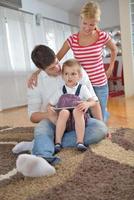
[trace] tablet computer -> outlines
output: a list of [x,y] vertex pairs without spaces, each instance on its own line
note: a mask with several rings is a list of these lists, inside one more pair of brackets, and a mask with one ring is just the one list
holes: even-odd
[[76,108],[74,107],[61,107],[63,108],[54,107],[54,110],[57,111],[64,109],[70,110]]

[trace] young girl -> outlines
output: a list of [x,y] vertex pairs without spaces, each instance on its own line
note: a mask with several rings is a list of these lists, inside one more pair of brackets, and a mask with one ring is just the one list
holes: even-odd
[[70,132],[70,128],[76,130],[76,139],[77,137],[76,145],[77,149],[81,151],[84,151],[88,148],[83,144],[85,128],[87,117],[88,117],[86,112],[90,107],[94,106],[96,102],[92,99],[92,96],[89,91],[86,85],[82,85],[78,83],[81,78],[81,67],[79,63],[79,62],[74,59],[71,59],[66,61],[63,65],[62,70],[62,77],[65,82],[65,84],[62,89],[59,89],[50,100],[50,104],[49,109],[55,109],[54,107],[56,104],[58,108],[60,107],[57,118],[55,119],[56,125],[55,147],[55,153],[59,152],[62,148],[61,143],[63,135],[67,127]]
[[[68,51],[71,48],[74,54],[75,59],[77,59],[81,65],[86,71],[92,84],[96,94],[98,96],[100,103],[102,111],[103,116],[103,120],[106,121],[107,119],[107,113],[106,111],[108,95],[108,87],[107,78],[109,78],[112,73],[116,56],[117,52],[117,49],[115,45],[109,35],[109,34],[97,28],[97,24],[99,23],[100,19],[101,11],[98,4],[94,1],[90,1],[86,4],[85,4],[81,10],[80,15],[80,30],[79,32],[72,35],[65,41],[62,47],[58,53],[57,57],[60,61]],[[106,46],[110,51],[110,55],[111,55],[109,67],[105,74],[105,71],[103,61],[102,53],[103,49]],[[33,80],[31,79],[34,79],[36,84],[36,79],[36,74],[32,76],[29,82],[29,86],[33,84]]]

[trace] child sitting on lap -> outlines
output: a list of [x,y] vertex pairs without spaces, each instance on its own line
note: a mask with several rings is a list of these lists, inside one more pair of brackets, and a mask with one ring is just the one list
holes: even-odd
[[81,151],[85,151],[87,148],[84,144],[83,139],[84,141],[84,135],[87,118],[88,117],[86,112],[90,107],[94,106],[96,102],[93,100],[91,95],[86,85],[83,85],[79,84],[79,80],[80,80],[82,75],[81,72],[81,67],[79,63],[79,62],[74,59],[71,59],[66,61],[63,65],[62,70],[62,77],[65,82],[65,84],[62,89],[62,90],[57,91],[50,101],[49,109],[56,110],[57,114],[57,116],[55,119],[56,126],[55,145],[55,153],[59,152],[62,148],[61,143],[62,138],[65,130],[76,130],[76,139],[77,137],[76,145],[77,149]]

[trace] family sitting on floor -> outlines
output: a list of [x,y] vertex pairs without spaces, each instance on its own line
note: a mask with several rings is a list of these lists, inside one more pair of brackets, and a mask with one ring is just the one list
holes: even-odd
[[[17,163],[17,170],[26,176],[41,176],[55,172],[53,165],[60,163],[60,159],[55,153],[66,147],[75,147],[81,151],[85,151],[90,144],[99,142],[101,140],[106,136],[107,132],[107,128],[105,124],[99,119],[92,118],[100,115],[100,107],[98,99],[94,92],[93,88],[85,71],[81,68],[79,64],[74,58],[64,62],[62,71],[54,52],[48,47],[44,45],[37,45],[32,52],[32,59],[36,66],[42,70],[38,76],[38,83],[36,87],[28,89],[28,111],[30,119],[34,123],[38,123],[34,130],[34,141],[29,143],[29,147],[26,141],[26,147],[24,142],[16,145],[13,150],[14,153],[24,150],[28,150],[32,147],[32,155],[26,154],[22,154],[18,156]],[[74,102],[76,104],[73,105],[74,109],[72,108],[60,110],[55,110],[54,106],[58,103],[58,99],[63,93],[63,88],[65,88],[67,93],[74,95],[79,95],[80,99]],[[65,131],[69,123],[73,124],[72,130]],[[93,117],[91,118],[86,112],[90,106],[90,108]]]
[[[81,8],[80,17],[81,21],[80,26],[80,31],[70,36],[64,43],[61,49],[56,55],[48,46],[43,45],[39,45],[34,48],[31,55],[32,60],[38,69],[30,79],[28,91],[28,111],[30,119],[33,123],[38,123],[34,130],[34,140],[31,142],[23,142],[16,145],[13,149],[14,154],[27,150],[32,150],[32,155],[24,154],[19,155],[16,163],[17,167],[17,170],[26,176],[42,176],[55,173],[55,169],[52,165],[58,164],[61,160],[56,154],[63,148],[70,147],[74,147],[80,151],[86,151],[89,145],[101,141],[107,134],[108,130],[104,122],[106,122],[108,117],[107,107],[108,89],[107,78],[109,78],[112,72],[117,51],[116,52],[116,47],[108,33],[101,30],[96,26],[100,20],[101,11],[98,4],[94,1],[90,1]],[[102,51],[105,46],[110,49],[111,55],[110,64],[108,69],[105,73],[103,62]],[[77,60],[73,59],[67,60],[61,67],[59,62],[70,49],[72,49],[74,56]]]

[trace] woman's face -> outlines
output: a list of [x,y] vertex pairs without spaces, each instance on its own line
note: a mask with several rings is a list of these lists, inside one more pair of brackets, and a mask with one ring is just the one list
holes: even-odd
[[87,35],[93,31],[93,29],[94,31],[96,27],[99,21],[100,20],[95,19],[83,18],[81,16],[80,26],[80,30],[86,35]]

